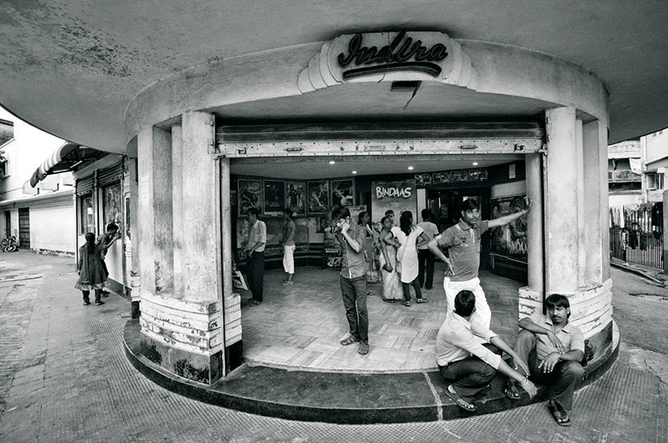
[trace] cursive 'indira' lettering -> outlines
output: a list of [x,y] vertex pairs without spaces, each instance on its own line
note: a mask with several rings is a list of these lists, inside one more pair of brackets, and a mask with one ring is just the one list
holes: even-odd
[[406,31],[401,31],[393,40],[389,45],[384,46],[379,49],[375,46],[369,47],[362,46],[362,42],[363,38],[362,34],[357,34],[352,37],[348,46],[348,54],[342,53],[338,55],[338,61],[341,66],[345,67],[354,62],[355,65],[386,63],[403,63],[413,58],[414,60],[419,62],[423,61],[434,62],[440,61],[446,58],[448,54],[445,45],[438,43],[429,48],[423,45],[421,40],[414,40],[406,35]]

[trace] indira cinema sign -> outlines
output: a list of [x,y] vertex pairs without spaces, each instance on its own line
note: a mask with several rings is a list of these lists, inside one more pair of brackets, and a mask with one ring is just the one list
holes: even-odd
[[[355,34],[349,41],[347,51],[339,54],[337,60],[343,70],[342,77],[348,79],[365,75],[398,71],[408,71],[413,70],[426,73],[435,77],[443,71],[439,63],[448,56],[447,47],[442,43],[436,43],[429,47],[424,45],[421,39],[414,40],[403,31],[397,34],[390,43],[379,48],[375,46],[363,46],[364,34]],[[345,69],[352,66],[357,68]]]
[[475,89],[476,74],[471,65],[471,59],[463,52],[460,43],[439,32],[414,32],[402,31],[396,32],[361,33],[341,35],[331,42],[325,43],[300,74],[298,86],[303,93],[347,82],[376,82],[406,80],[437,81]]

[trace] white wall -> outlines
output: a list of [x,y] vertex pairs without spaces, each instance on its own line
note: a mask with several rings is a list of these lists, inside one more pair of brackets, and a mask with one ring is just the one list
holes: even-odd
[[75,228],[74,205],[70,199],[69,204],[52,205],[30,208],[31,249],[36,250],[60,251],[71,253],[75,253]]
[[642,203],[642,195],[639,190],[639,193],[629,194],[619,194],[609,195],[609,206],[614,207]]

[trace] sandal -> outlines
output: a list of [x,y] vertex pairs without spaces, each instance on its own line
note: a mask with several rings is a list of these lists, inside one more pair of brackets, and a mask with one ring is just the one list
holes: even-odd
[[395,299],[383,298],[381,299],[385,302],[391,303],[395,303]]
[[[475,412],[476,408],[474,404],[468,402],[461,398],[455,391],[450,384],[444,391],[447,396],[458,406],[462,409],[468,412]],[[450,389],[452,388],[452,392]]]
[[411,306],[411,302],[409,301],[403,301],[401,304],[404,306],[409,307]]
[[340,344],[343,346],[347,346],[360,341],[360,340],[351,335],[345,339],[340,340]]
[[417,298],[416,301],[418,304],[425,303],[429,302],[427,298]]
[[512,380],[508,380],[505,387],[504,391],[504,395],[508,398],[512,400],[520,400],[521,396],[519,392],[516,384]]
[[571,425],[571,421],[566,412],[562,410],[562,408],[554,401],[550,400],[547,405],[550,412],[555,421],[558,425],[566,427]]

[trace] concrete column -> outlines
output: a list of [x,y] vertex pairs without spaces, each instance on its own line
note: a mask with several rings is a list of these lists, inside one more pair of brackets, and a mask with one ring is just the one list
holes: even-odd
[[130,197],[130,216],[131,230],[130,228],[131,256],[130,285],[131,289],[131,312],[132,318],[138,318],[140,315],[140,290],[141,286],[140,269],[140,260],[139,256],[140,252],[139,243],[139,230],[138,201],[139,197],[138,184],[138,172],[137,159],[130,157],[128,162]]
[[584,227],[584,248],[586,252],[583,264],[584,272],[584,279],[583,284],[588,287],[600,285],[609,278],[609,244],[607,158],[607,128],[599,121],[594,121],[583,125],[583,173],[584,205],[585,214],[582,218],[586,220]]
[[527,215],[527,222],[528,226],[527,239],[528,282],[528,286],[531,291],[542,293],[544,289],[544,269],[543,232],[543,183],[541,159],[542,154],[528,154],[525,158],[527,195],[530,197],[532,204],[531,210]]
[[180,298],[183,294],[185,284],[182,269],[183,226],[183,157],[184,155],[181,125],[174,125],[171,130],[172,160],[172,199],[173,209],[172,213],[173,231],[173,253],[174,275],[174,291],[175,297]]
[[163,291],[171,291],[173,287],[172,203],[171,138],[169,131],[156,127],[148,127],[139,132],[138,139],[139,175],[139,199],[141,210],[139,217],[140,237],[141,285],[143,289],[153,293],[159,293]]
[[209,153],[209,147],[215,141],[213,115],[201,112],[187,112],[182,115],[183,161],[183,236],[182,241],[183,246],[181,252],[182,270],[185,277],[184,298],[193,301],[216,301],[218,296],[216,289],[218,282],[216,264],[218,260],[216,256],[216,241],[218,236],[215,228],[220,225],[216,218],[216,206],[220,203],[215,201],[216,191],[215,163]]
[[668,191],[664,191],[663,194],[663,241],[664,273],[668,273]]
[[155,228],[154,223],[155,215],[153,203],[153,189],[154,185],[153,176],[153,127],[145,127],[139,133],[137,139],[138,161],[138,177],[139,207],[141,211],[138,215],[138,235],[141,289],[155,294],[155,273],[153,244],[155,236]]
[[586,189],[584,185],[584,167],[583,144],[583,123],[581,119],[576,119],[575,126],[576,156],[575,160],[576,162],[577,186],[578,192],[578,245],[580,246],[578,249],[578,286],[581,287],[585,285],[585,269],[586,257],[585,228],[585,217],[590,214],[585,212],[585,199]]
[[579,253],[577,169],[574,164],[577,154],[575,108],[565,107],[546,111],[547,154],[546,175],[546,216],[545,220],[546,270],[546,295],[553,293],[571,294],[577,292],[579,285]]
[[172,158],[171,131],[157,127],[153,127],[153,193],[154,219],[154,247],[155,285],[156,293],[173,290],[174,276],[173,253],[173,229],[172,214],[173,210],[172,199]]

